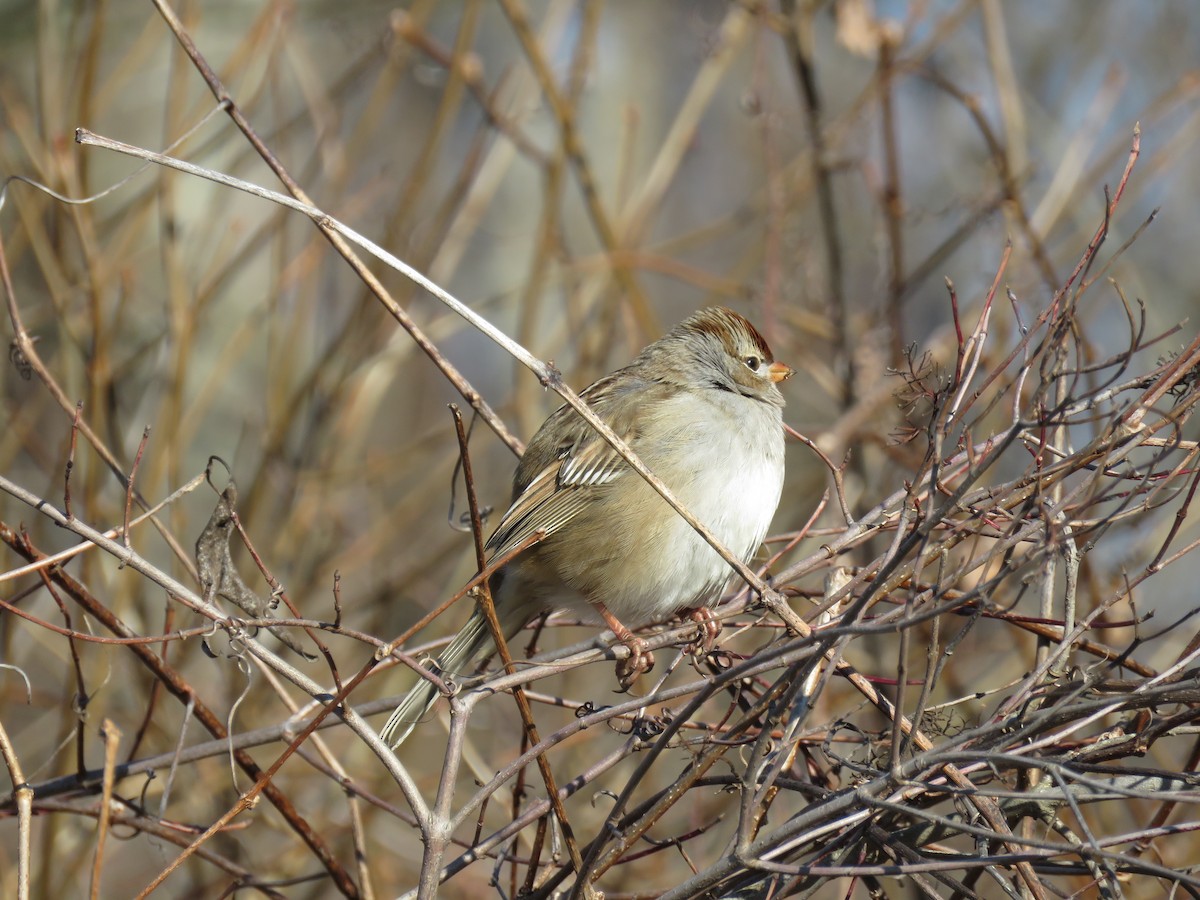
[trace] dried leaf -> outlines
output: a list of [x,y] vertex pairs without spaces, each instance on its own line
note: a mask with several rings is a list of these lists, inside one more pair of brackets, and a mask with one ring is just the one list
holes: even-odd
[[[230,549],[230,539],[234,530],[233,514],[236,506],[237,494],[235,483],[231,480],[220,496],[210,519],[196,542],[196,564],[204,594],[208,599],[219,598],[233,604],[252,618],[270,617],[270,608],[243,580],[233,564]],[[308,659],[316,658],[303,650],[293,636],[285,628],[271,627],[267,629],[286,646]]]

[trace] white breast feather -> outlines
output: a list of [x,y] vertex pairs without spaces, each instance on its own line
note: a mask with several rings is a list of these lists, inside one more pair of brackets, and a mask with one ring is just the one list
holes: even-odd
[[[773,427],[761,430],[770,436],[756,444],[747,439],[747,433],[756,429],[691,426],[671,451],[677,462],[672,477],[666,479],[680,501],[740,559],[748,561],[764,539],[779,501],[783,482],[783,442],[781,418],[777,409],[739,397],[717,398],[743,421],[758,416]],[[609,608],[621,619],[639,623],[669,615],[685,607],[715,604],[734,573],[728,564],[680,516],[674,515],[669,526],[672,550],[664,549],[660,567],[631,595],[610,599]],[[690,416],[692,422],[713,420]]]

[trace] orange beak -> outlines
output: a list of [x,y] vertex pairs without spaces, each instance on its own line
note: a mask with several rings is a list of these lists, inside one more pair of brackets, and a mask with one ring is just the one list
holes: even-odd
[[771,381],[777,383],[784,381],[794,374],[794,370],[789,366],[780,362],[774,362],[768,368],[768,374]]

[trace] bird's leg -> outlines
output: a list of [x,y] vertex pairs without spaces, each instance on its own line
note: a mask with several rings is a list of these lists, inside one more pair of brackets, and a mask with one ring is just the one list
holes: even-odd
[[697,638],[689,647],[689,652],[695,656],[704,656],[711,652],[722,629],[722,624],[710,608],[706,607],[686,608],[679,613],[681,619],[689,619],[696,623],[698,630]]
[[629,657],[618,662],[616,672],[622,693],[627,692],[640,674],[651,670],[654,665],[654,658],[641,639],[637,637],[612,614],[602,602],[592,602],[609,628],[618,640],[627,647],[630,653]]

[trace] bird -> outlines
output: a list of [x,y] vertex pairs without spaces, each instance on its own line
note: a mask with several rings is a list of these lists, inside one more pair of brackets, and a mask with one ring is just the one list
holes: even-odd
[[[506,641],[543,613],[567,610],[606,624],[631,652],[617,667],[618,683],[626,690],[654,661],[630,629],[682,613],[702,626],[699,641],[708,650],[720,629],[711,611],[734,574],[728,563],[572,408],[564,404],[545,420],[526,447],[513,476],[512,502],[484,547],[488,560],[503,558],[538,534],[541,538],[496,569],[487,582]],[[688,509],[738,558],[748,562],[762,544],[779,502],[784,478],[783,396],[778,385],[794,373],[790,366],[776,361],[764,337],[746,317],[726,307],[701,308],[644,349],[632,362],[592,383],[580,395]],[[435,662],[434,672],[456,675],[493,648],[485,616],[478,607]],[[422,677],[391,714],[380,734],[389,747],[398,747],[436,701],[438,689]]]

